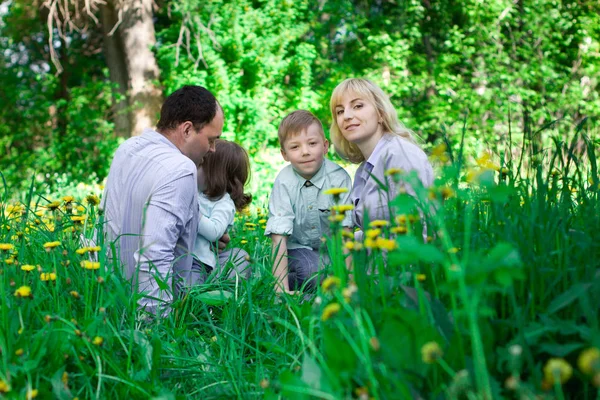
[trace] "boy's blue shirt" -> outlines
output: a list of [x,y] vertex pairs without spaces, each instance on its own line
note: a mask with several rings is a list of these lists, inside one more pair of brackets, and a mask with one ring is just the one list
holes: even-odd
[[[330,234],[330,223],[329,219],[331,207],[336,204],[333,196],[324,194],[327,189],[343,187],[348,189],[348,192],[341,195],[339,204],[349,204],[349,196],[352,184],[349,174],[339,165],[325,158],[322,165],[316,174],[308,181],[299,175],[290,164],[281,170],[276,179],[269,200],[269,215],[265,235],[277,234],[289,236],[287,247],[289,249],[304,248],[317,250],[321,244],[321,238]],[[342,225],[346,227],[352,227],[352,218],[348,211]]]

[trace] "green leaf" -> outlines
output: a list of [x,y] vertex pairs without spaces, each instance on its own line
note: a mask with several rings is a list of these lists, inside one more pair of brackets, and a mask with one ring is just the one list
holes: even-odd
[[557,357],[565,357],[575,351],[584,347],[584,343],[568,343],[564,344],[552,343],[544,343],[539,345],[539,350],[541,351]]
[[548,307],[547,312],[548,314],[552,314],[566,307],[581,296],[586,294],[588,290],[592,285],[591,283],[578,283],[573,285],[570,289],[561,294],[552,301]]
[[226,291],[214,290],[216,291],[209,291],[201,293],[196,295],[195,298],[208,305],[217,306],[223,305],[229,301],[233,297],[233,293]]

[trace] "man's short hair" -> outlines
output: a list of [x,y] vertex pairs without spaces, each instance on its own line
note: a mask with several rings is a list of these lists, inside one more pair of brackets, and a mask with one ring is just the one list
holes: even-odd
[[173,129],[182,123],[188,121],[192,122],[196,129],[201,129],[213,120],[217,112],[219,105],[214,95],[204,87],[188,85],[180,88],[167,97],[161,108],[160,119],[157,125],[157,130],[168,130]]
[[297,110],[287,115],[282,121],[279,126],[278,133],[278,137],[281,149],[284,149],[285,142],[289,137],[300,133],[308,129],[311,125],[316,124],[324,138],[325,138],[322,124],[320,120],[310,112],[305,110]]

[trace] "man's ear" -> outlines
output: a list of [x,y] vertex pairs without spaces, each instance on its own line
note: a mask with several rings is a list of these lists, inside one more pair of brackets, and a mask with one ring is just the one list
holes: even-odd
[[182,136],[182,137],[186,139],[190,137],[191,134],[193,134],[194,130],[193,124],[189,121],[185,121],[178,126],[178,130],[179,130]]
[[286,162],[289,162],[289,160],[284,149],[282,148],[280,149],[281,153],[282,156]]

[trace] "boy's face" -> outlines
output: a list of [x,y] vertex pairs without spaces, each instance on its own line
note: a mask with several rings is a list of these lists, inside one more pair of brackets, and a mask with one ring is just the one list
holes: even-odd
[[318,171],[323,163],[324,157],[328,150],[330,144],[324,138],[319,126],[317,124],[313,124],[299,134],[291,135],[287,138],[281,151],[284,160],[290,162],[297,173],[298,173],[305,179],[311,179]]

